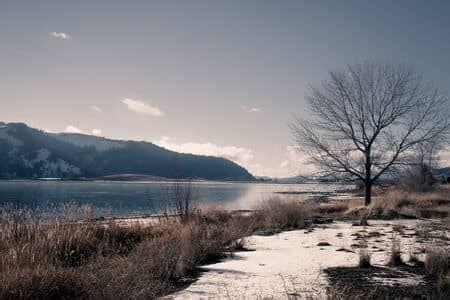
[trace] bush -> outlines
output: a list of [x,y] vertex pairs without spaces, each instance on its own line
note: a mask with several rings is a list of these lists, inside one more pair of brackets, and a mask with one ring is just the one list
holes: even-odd
[[279,200],[272,200],[267,202],[258,210],[254,212],[254,217],[261,223],[258,225],[265,229],[283,229],[304,228],[308,225],[315,210],[316,206],[309,203],[290,200],[283,201]]
[[371,257],[366,248],[361,247],[360,249],[359,256],[359,261],[358,266],[361,268],[370,268],[371,266]]
[[389,266],[400,266],[404,265],[404,263],[401,257],[401,252],[400,241],[394,239],[391,248],[391,250],[388,263]]
[[368,212],[368,215],[373,218],[382,218],[389,219],[396,218],[400,216],[407,217],[423,217],[427,218],[434,217],[439,217],[444,218],[448,216],[450,211],[450,206],[449,189],[444,187],[439,187],[434,190],[426,193],[409,192],[399,189],[392,188],[384,194],[374,198]]
[[426,274],[432,277],[436,278],[441,279],[445,278],[448,273],[449,267],[449,256],[446,250],[441,248],[433,248],[426,254],[425,261],[425,266]]

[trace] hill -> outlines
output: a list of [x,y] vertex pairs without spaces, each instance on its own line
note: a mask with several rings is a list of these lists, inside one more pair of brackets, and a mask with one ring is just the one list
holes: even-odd
[[233,162],[223,158],[180,153],[168,150],[148,142],[114,140],[82,134],[56,133],[49,133],[29,127],[23,123],[0,123],[0,178],[6,179],[29,178],[90,178],[124,174],[133,174],[169,178],[185,178],[215,180],[254,180],[254,178],[247,170]]

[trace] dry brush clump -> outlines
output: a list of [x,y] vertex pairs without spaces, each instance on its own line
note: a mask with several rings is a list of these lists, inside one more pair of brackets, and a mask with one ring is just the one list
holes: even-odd
[[402,190],[398,187],[393,187],[373,199],[372,204],[362,212],[371,218],[378,218],[389,219],[401,217],[414,218],[431,218],[435,217],[442,218],[446,218],[450,216],[450,188],[447,186],[437,186],[434,190],[421,193]]
[[331,203],[327,203],[318,205],[317,209],[319,214],[321,215],[334,216],[338,217],[340,216],[350,208],[352,204],[351,201],[345,201],[347,202],[342,201],[342,202]]
[[290,199],[286,200],[275,199],[266,202],[258,209],[252,213],[251,217],[255,222],[255,229],[279,229],[277,230],[304,228],[310,223],[313,216],[317,211],[317,205],[307,202],[301,202]]
[[368,268],[372,267],[371,262],[371,256],[367,248],[367,241],[362,241],[360,246],[359,257],[358,267],[361,268]]
[[425,262],[425,268],[426,274],[432,277],[436,278],[440,280],[444,279],[447,275],[449,270],[449,261],[450,257],[447,250],[442,248],[435,247],[428,250],[426,254],[424,264]]
[[393,238],[391,249],[389,256],[388,263],[389,266],[394,267],[402,266],[405,264],[404,263],[401,256],[401,247],[400,240],[394,239]]

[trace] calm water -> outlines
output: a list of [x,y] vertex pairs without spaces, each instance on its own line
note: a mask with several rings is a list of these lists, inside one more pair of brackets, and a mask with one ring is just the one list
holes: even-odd
[[[144,215],[157,212],[164,201],[167,201],[167,195],[164,191],[170,188],[171,183],[151,182],[104,182],[60,181],[0,181],[0,205],[8,204],[21,207],[44,208],[66,203],[74,203],[78,205],[89,204],[95,217],[104,216],[118,216],[123,217]],[[278,192],[307,192],[312,194],[289,195],[292,197],[298,197],[305,198],[316,192],[331,192],[344,189],[349,187],[338,184],[281,184],[247,183],[201,182],[194,182],[191,186],[196,202],[210,202],[218,204],[228,209],[253,209],[264,201],[274,197],[288,197],[284,195],[275,194]]]

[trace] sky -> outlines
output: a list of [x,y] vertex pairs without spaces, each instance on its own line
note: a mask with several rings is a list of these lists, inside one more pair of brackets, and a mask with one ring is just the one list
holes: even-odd
[[178,1],[66,1],[0,0],[0,121],[26,123],[30,126],[53,132],[79,132],[117,139],[149,141],[176,151],[226,157],[244,166],[254,175],[280,177],[304,174],[309,171],[303,155],[297,152],[288,126],[297,116],[304,117],[309,114],[305,99],[309,86],[318,84],[327,78],[329,70],[342,68],[349,64],[373,61],[408,64],[447,93],[450,89],[450,1],[299,1],[232,0]]

